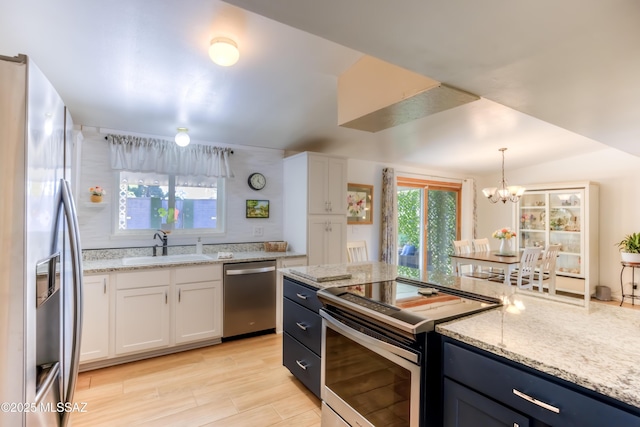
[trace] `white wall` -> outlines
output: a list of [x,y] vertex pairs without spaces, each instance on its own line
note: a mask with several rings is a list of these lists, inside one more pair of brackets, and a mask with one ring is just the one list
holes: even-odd
[[[243,146],[223,145],[233,147],[234,153],[231,157],[235,178],[227,179],[226,186],[227,201],[226,208],[226,233],[220,236],[202,235],[202,243],[235,243],[282,240],[282,205],[283,169],[282,165],[283,151]],[[82,244],[85,249],[145,246],[153,246],[151,231],[148,238],[136,238],[113,236],[111,232],[117,206],[117,176],[110,168],[108,145],[104,135],[91,128],[83,128],[82,133],[80,172],[77,187],[76,199]],[[266,219],[246,219],[244,202],[248,199],[270,200],[270,217]],[[106,205],[90,204],[88,189],[97,185],[107,190]],[[262,172],[267,180],[267,184],[263,190],[257,191],[250,189],[247,184],[247,178],[253,172]],[[169,245],[186,244],[195,244],[196,237],[178,237],[174,235],[169,237]],[[263,227],[264,233],[263,237],[254,237],[253,232],[254,226]]]
[[[517,170],[511,170],[504,173],[510,184],[515,185],[540,184],[550,182],[581,181],[591,181],[599,184],[599,266],[600,276],[598,284],[611,287],[614,297],[620,298],[620,257],[615,244],[627,234],[640,231],[640,180],[637,175],[640,170],[640,158],[612,148],[605,148],[599,151]],[[495,229],[508,225],[515,229],[512,204],[491,204],[483,198],[481,191],[482,187],[495,186],[499,179],[499,175],[478,179],[478,236],[489,236]]]
[[370,260],[379,260],[380,256],[380,247],[381,225],[380,219],[381,203],[382,170],[387,167],[394,168],[396,177],[400,176],[428,179],[451,180],[459,182],[465,177],[458,175],[434,170],[422,169],[393,164],[386,164],[362,160],[352,159],[348,159],[348,183],[359,184],[373,185],[374,189],[373,194],[373,224],[369,225],[347,225],[347,241],[354,241],[365,240],[367,243],[368,252]]

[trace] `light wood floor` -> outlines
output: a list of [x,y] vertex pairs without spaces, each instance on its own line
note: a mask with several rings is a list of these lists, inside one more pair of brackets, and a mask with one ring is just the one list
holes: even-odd
[[85,413],[73,413],[71,420],[73,427],[90,426],[131,426],[136,425],[159,426],[284,426],[309,427],[320,426],[320,402],[282,366],[282,336],[277,333],[219,344],[209,347],[127,364],[81,373],[78,379],[74,402],[87,402]]

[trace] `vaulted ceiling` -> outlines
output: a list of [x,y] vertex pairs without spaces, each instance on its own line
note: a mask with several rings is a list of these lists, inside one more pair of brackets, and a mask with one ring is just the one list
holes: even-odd
[[[611,146],[640,156],[640,3],[634,0],[503,1],[369,0],[190,0],[186,1],[114,0],[108,2],[23,0],[0,3],[0,55],[27,54],[46,74],[63,97],[77,124],[133,133],[171,137],[179,126],[189,127],[192,140],[294,150],[313,149],[358,158],[475,174],[493,173],[499,165],[498,147],[508,147],[507,167],[514,168]],[[373,134],[337,126],[337,78],[365,53],[482,97],[477,101]],[[225,69],[212,63],[207,54],[209,40],[219,35],[233,38],[240,47],[240,62]]]

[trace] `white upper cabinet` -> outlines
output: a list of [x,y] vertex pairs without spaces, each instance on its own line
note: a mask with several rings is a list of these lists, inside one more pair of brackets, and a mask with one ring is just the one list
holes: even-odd
[[341,158],[336,158],[314,155],[309,155],[308,164],[309,170],[308,177],[309,199],[308,197],[309,209],[309,214],[336,214],[345,215],[346,209],[346,160]]

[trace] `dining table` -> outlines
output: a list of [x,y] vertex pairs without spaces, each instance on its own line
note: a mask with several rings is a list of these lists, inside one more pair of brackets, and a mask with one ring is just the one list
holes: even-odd
[[518,266],[521,260],[522,252],[518,251],[511,254],[505,254],[498,251],[484,251],[480,252],[473,252],[465,254],[454,254],[450,255],[452,262],[456,268],[455,269],[458,276],[462,276],[461,265],[470,265],[474,266],[495,268],[504,270],[504,284],[510,284],[510,278],[511,274]]

